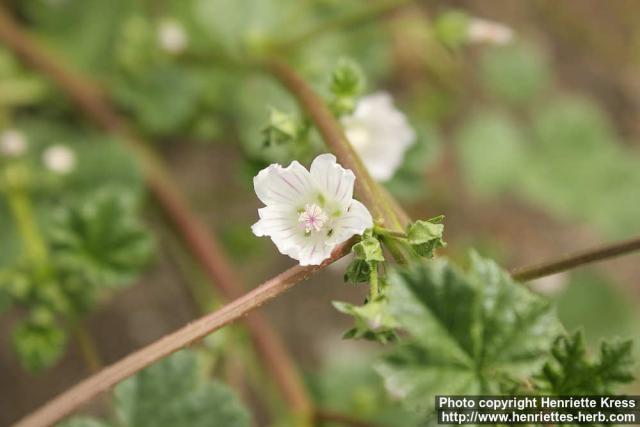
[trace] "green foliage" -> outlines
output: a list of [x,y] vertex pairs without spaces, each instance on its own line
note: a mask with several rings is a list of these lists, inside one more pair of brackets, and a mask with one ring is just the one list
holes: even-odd
[[595,105],[587,100],[579,98],[559,98],[552,101],[533,117],[534,146],[530,155],[530,167],[522,171],[522,187],[527,197],[546,206],[552,211],[562,216],[591,223],[612,236],[622,236],[639,231],[637,219],[640,214],[640,196],[636,190],[640,184],[640,171],[637,167],[638,154],[622,147],[603,112]]
[[[383,388],[382,381],[372,368],[372,361],[370,356],[359,353],[353,354],[342,352],[337,349],[319,372],[314,372],[309,379],[309,387],[317,406],[326,410],[349,415],[361,420],[390,427],[417,427],[423,424],[420,416],[403,408],[399,402],[388,395]],[[331,423],[326,423],[326,427],[342,427],[342,425]]]
[[640,196],[636,190],[640,184],[640,173],[637,167],[638,155],[621,146],[608,120],[597,106],[585,99],[569,97],[559,97],[545,101],[544,106],[533,113],[530,121],[519,124],[505,114],[483,113],[468,122],[459,133],[457,141],[462,173],[471,188],[486,196],[510,192],[528,201],[534,202],[560,217],[592,224],[613,237],[625,236],[640,230],[636,219],[640,213]]
[[[115,412],[118,426],[127,427],[154,427],[159,426],[192,427],[248,427],[250,423],[250,415],[227,387],[220,383],[202,378],[195,353],[184,350],[155,364],[123,382],[116,387],[114,395]],[[75,418],[58,425],[62,427],[90,427],[107,425],[103,421],[83,418]]]
[[[0,167],[2,199],[0,203],[0,221],[5,237],[0,253],[0,303],[2,310],[14,305],[26,313],[26,319],[18,323],[13,333],[13,346],[26,370],[38,371],[51,365],[62,356],[66,341],[66,329],[89,311],[108,289],[128,284],[147,266],[152,250],[150,235],[140,223],[139,207],[143,193],[141,174],[136,163],[126,151],[112,139],[78,128],[70,128],[43,120],[20,121],[20,128],[27,136],[28,150],[23,157],[3,163]],[[53,144],[63,145],[75,155],[75,167],[69,173],[62,175],[51,172],[42,164],[42,153]]]
[[353,258],[344,276],[344,280],[355,284],[365,282],[369,282],[372,270],[377,268],[377,263],[384,261],[382,248],[378,239],[371,232],[367,232],[362,236],[361,240],[352,247]]
[[410,337],[382,359],[377,368],[391,394],[402,399],[410,406],[421,411],[432,409],[434,394],[497,394],[505,384],[515,380],[522,380],[537,371],[545,361],[554,339],[562,329],[549,303],[513,281],[508,274],[491,261],[472,255],[470,271],[464,273],[445,260],[434,260],[427,264],[418,263],[392,273],[388,295],[391,313]]
[[153,249],[152,241],[148,232],[137,220],[135,203],[130,197],[110,191],[99,192],[80,204],[61,210],[50,230],[51,249],[55,258],[55,263],[62,269],[68,272],[72,272],[86,280],[88,284],[110,287],[124,284],[135,278],[150,259]]
[[43,79],[28,72],[21,67],[16,59],[3,48],[0,48],[0,127],[4,126],[5,118],[5,109],[16,108],[31,106],[43,101],[50,92],[49,87]]
[[405,154],[404,162],[396,172],[391,180],[384,184],[391,192],[395,196],[403,201],[413,202],[419,200],[425,200],[429,198],[429,192],[428,183],[425,177],[425,173],[439,160],[440,156],[441,141],[437,129],[430,125],[423,124],[416,127],[417,135],[416,142],[409,148]]
[[633,373],[632,344],[630,340],[624,341],[602,342],[598,361],[588,359],[582,330],[570,336],[561,336],[557,338],[551,351],[552,359],[544,365],[541,373],[537,378],[538,382],[537,386],[542,392],[558,395],[603,395],[612,394],[614,386],[631,382],[634,378]]
[[444,225],[442,223],[445,217],[441,215],[425,221],[419,220],[412,223],[407,226],[407,241],[418,255],[423,257],[432,258],[436,249],[447,245],[443,240]]
[[268,147],[273,145],[288,144],[297,144],[303,146],[308,144],[309,140],[310,124],[306,121],[287,113],[282,112],[275,108],[270,108],[269,124],[263,129],[264,141],[264,145]]
[[61,423],[57,424],[57,427],[109,427],[110,424],[102,421],[91,418],[84,417],[78,416],[80,417],[75,417]]
[[524,139],[523,131],[510,117],[503,114],[492,112],[483,112],[472,117],[463,124],[457,135],[457,148],[462,165],[461,171],[471,188],[476,192],[482,195],[498,194],[513,187],[513,179],[525,166],[527,145]]
[[486,87],[491,94],[500,100],[516,105],[520,105],[532,101],[539,96],[547,85],[550,78],[547,64],[538,50],[528,45],[517,44],[503,47],[497,47],[484,51],[480,65],[481,77]]
[[134,7],[134,3],[123,0],[118,0],[107,2],[100,0],[70,0],[61,2],[23,1],[19,6],[32,24],[36,32],[66,58],[70,59],[74,64],[85,70],[96,72],[109,70],[114,50],[114,42],[121,29],[122,19]]
[[398,324],[388,310],[388,301],[384,298],[378,298],[378,299],[370,301],[363,305],[359,306],[343,302],[334,301],[333,305],[337,310],[354,318],[355,326],[343,335],[343,339],[364,339],[377,341],[385,344],[396,339],[395,329],[397,328]]
[[451,48],[457,48],[467,41],[468,36],[469,16],[464,12],[457,10],[448,10],[438,15],[434,23],[434,34],[439,41]]
[[32,315],[27,319],[20,322],[15,328],[12,335],[13,347],[23,367],[32,372],[38,372],[49,367],[61,357],[64,349],[67,337],[65,331],[58,327],[52,313],[46,309],[42,308],[33,311]]
[[[594,271],[586,270],[582,272],[572,273],[566,288],[555,296],[555,302],[560,320],[568,330],[583,329],[591,349],[603,339],[613,336],[640,336],[640,317],[637,312],[633,298],[629,298],[627,289]],[[606,317],[606,322],[601,321]],[[593,315],[598,312],[598,316]]]
[[203,92],[207,89],[199,78],[187,69],[170,64],[156,66],[140,76],[127,77],[114,86],[116,101],[126,107],[136,118],[144,129],[152,135],[170,135],[175,134],[189,126],[196,115]]
[[331,75],[330,90],[332,97],[330,101],[330,106],[335,115],[339,116],[352,113],[355,108],[357,99],[363,92],[365,85],[365,81],[364,74],[359,66],[354,62],[343,57]]

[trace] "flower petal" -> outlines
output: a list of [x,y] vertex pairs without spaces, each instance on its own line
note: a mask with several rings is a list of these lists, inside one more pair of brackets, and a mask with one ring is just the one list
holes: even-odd
[[287,168],[283,168],[280,164],[273,164],[266,168],[260,171],[254,179],[254,188],[258,197],[265,205],[278,204],[296,205],[301,203],[310,197],[314,190],[313,184],[309,173],[299,162],[293,161]]
[[351,204],[346,214],[335,220],[333,228],[334,232],[328,242],[335,245],[334,246],[344,242],[354,235],[362,235],[366,229],[373,227],[373,220],[371,215],[367,208],[363,204],[356,200],[352,200]]
[[329,244],[326,240],[326,238],[320,235],[314,236],[307,236],[300,247],[300,250],[296,259],[298,259],[301,266],[312,265],[318,265],[330,257],[331,254],[336,245],[334,244]]
[[323,194],[323,195],[339,205],[342,209],[346,209],[353,196],[353,189],[355,181],[355,176],[353,172],[336,163],[336,157],[332,154],[322,154],[315,158],[310,168],[310,174],[316,186]]
[[[391,96],[385,92],[377,92],[360,99],[353,115],[342,120],[348,135],[352,126],[361,135],[367,136],[366,141],[360,141],[354,146],[373,178],[381,182],[388,181],[402,164],[406,150],[415,143],[416,137],[415,132],[408,122],[404,114],[395,108]],[[367,130],[363,135],[362,127]]]

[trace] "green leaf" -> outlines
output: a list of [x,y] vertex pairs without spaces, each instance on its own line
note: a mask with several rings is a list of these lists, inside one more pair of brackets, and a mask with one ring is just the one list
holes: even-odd
[[448,47],[455,48],[459,47],[467,40],[468,36],[469,16],[464,12],[457,10],[448,10],[437,17],[434,24],[434,33],[437,39]]
[[[395,399],[389,396],[385,391],[380,378],[372,368],[373,362],[369,354],[351,352],[347,353],[333,352],[324,363],[321,371],[311,372],[309,378],[309,388],[317,405],[325,410],[337,413],[347,413],[356,418],[364,421],[368,421],[373,425],[392,427],[425,427],[423,418],[405,408]],[[326,426],[339,427],[339,424],[331,423]]]
[[161,426],[184,427],[208,427],[212,426],[229,427],[249,427],[250,417],[247,411],[236,399],[226,386],[212,381],[203,381],[199,376],[197,359],[194,353],[189,351],[182,351],[146,369],[134,377],[127,379],[115,388],[115,396],[118,418],[127,427],[154,427]]
[[198,102],[203,91],[203,82],[187,70],[172,64],[168,64],[150,69],[142,75],[119,80],[114,87],[114,92],[117,102],[133,113],[147,132],[158,135],[175,134],[186,126],[197,112]]
[[50,228],[51,249],[56,265],[65,271],[79,274],[91,283],[100,286],[116,286],[133,280],[149,262],[153,251],[153,246],[150,233],[138,222],[136,208],[131,198],[126,195],[110,191],[101,191],[78,205],[69,207],[62,211]]
[[[200,375],[198,361],[194,352],[187,350],[183,350],[155,364],[121,383],[115,388],[114,399],[117,421],[113,423],[120,427],[158,427],[162,426],[181,427],[250,427],[250,415],[227,387],[220,383],[205,379]],[[112,424],[101,420],[83,417],[76,417],[62,423],[57,427],[108,427]]]
[[68,58],[77,66],[81,66],[84,70],[101,71],[109,70],[113,56],[114,42],[121,29],[123,18],[136,4],[123,0],[116,0],[109,2],[104,2],[100,0],[70,0],[62,2],[54,2],[26,1],[19,4],[32,26],[37,30],[37,34],[57,51],[63,53],[64,58]]
[[511,117],[497,112],[483,112],[466,121],[457,135],[456,140],[461,163],[461,171],[471,188],[482,195],[498,194],[514,187],[514,178],[520,174],[522,169],[527,167],[526,150],[527,146],[523,131]]
[[553,340],[563,330],[549,303],[512,280],[508,274],[493,262],[472,254],[470,271],[464,272],[442,259],[431,261],[427,264],[419,263],[392,273],[388,293],[391,313],[410,337],[384,358],[376,369],[384,378],[388,391],[419,411],[429,411],[433,409],[434,396],[438,394],[496,394],[506,382],[523,379],[539,369],[545,361]]
[[42,309],[35,309],[28,319],[24,320],[15,327],[12,337],[13,347],[23,367],[32,372],[39,372],[51,366],[60,359],[64,352],[67,337],[64,331],[56,325],[53,317],[48,310]]
[[550,78],[548,66],[544,58],[536,48],[526,45],[511,45],[504,47],[498,47],[485,50],[480,65],[480,75],[486,87],[493,95],[502,100],[518,105],[532,101],[543,92]]
[[421,256],[432,258],[434,254],[435,249],[446,246],[446,244],[442,238],[444,230],[444,225],[441,223],[445,216],[439,216],[426,221],[422,220],[419,220],[407,226],[407,239],[417,253]]
[[343,338],[365,339],[378,341],[384,344],[385,343],[395,340],[396,336],[394,330],[397,328],[398,324],[388,310],[388,303],[386,299],[381,298],[374,301],[370,301],[361,306],[336,301],[332,302],[333,306],[339,311],[354,317],[355,323],[355,327],[347,332]]
[[557,338],[552,350],[552,359],[544,365],[541,373],[538,377],[538,387],[544,392],[559,395],[601,395],[612,394],[615,385],[632,382],[634,378],[633,373],[632,340],[622,340],[601,343],[599,360],[590,360],[587,355],[583,332],[580,330],[570,336],[561,336]]

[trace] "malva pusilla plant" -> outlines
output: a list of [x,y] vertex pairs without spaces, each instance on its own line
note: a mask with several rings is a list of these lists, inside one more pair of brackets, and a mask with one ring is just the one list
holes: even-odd
[[[464,268],[444,256],[446,217],[439,215],[412,220],[387,187],[419,143],[419,134],[388,92],[381,89],[367,90],[366,69],[350,58],[334,58],[332,71],[324,75],[323,84],[312,86],[283,55],[336,26],[374,19],[409,2],[386,0],[289,39],[247,43],[241,53],[220,49],[210,58],[238,73],[266,75],[279,83],[301,108],[286,110],[263,104],[267,123],[252,135],[266,154],[253,179],[253,188],[260,203],[255,224],[248,226],[256,237],[269,237],[276,251],[295,260],[296,265],[247,293],[220,244],[191,209],[163,160],[146,142],[165,125],[141,106],[131,121],[102,93],[102,88],[34,40],[7,9],[0,8],[0,42],[29,68],[47,79],[37,84],[53,86],[109,138],[88,129],[81,138],[95,139],[98,154],[78,148],[78,136],[43,125],[40,133],[6,125],[0,134],[0,189],[12,232],[8,238],[18,241],[19,252],[3,262],[0,272],[0,308],[12,307],[22,314],[12,330],[12,347],[25,369],[35,372],[53,368],[72,338],[81,349],[91,376],[13,424],[20,427],[53,425],[76,426],[251,426],[251,415],[229,387],[211,378],[211,361],[226,348],[216,348],[214,332],[236,321],[244,321],[263,370],[271,375],[288,409],[280,425],[313,426],[326,421],[361,426],[368,421],[324,411],[301,379],[290,355],[268,322],[254,310],[342,258],[349,262],[336,265],[348,285],[367,288],[360,305],[334,300],[336,315],[349,315],[353,324],[341,338],[374,341],[383,351],[372,364],[390,401],[400,402],[398,426],[432,422],[435,394],[496,394],[593,395],[614,393],[633,379],[632,343],[627,340],[604,341],[597,355],[588,354],[583,332],[565,330],[551,302],[527,288],[526,281],[640,249],[640,239],[631,239],[509,272],[487,257],[471,250]],[[155,238],[141,216],[145,185],[172,224],[186,251],[201,267],[226,303],[192,322],[104,368],[83,320],[99,303],[138,278],[153,260]],[[121,49],[122,79],[136,79],[152,61],[198,62],[208,59],[179,20],[167,18],[158,22],[155,37],[139,36],[142,51],[153,45],[148,59]],[[513,30],[498,23],[453,12],[442,15],[432,30],[449,50],[470,44],[504,45],[513,41]],[[84,404],[104,393],[111,393],[110,415],[102,419],[73,415]],[[37,104],[45,95],[36,87],[23,102]],[[131,34],[144,34],[145,22],[132,21]],[[135,95],[122,87],[118,95],[134,102]],[[95,169],[115,169],[88,173],[91,160]],[[201,122],[195,115],[185,122]]]

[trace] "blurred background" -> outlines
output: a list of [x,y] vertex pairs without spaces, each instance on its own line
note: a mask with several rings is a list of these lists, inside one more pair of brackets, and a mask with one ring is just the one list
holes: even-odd
[[[370,1],[306,0],[135,0],[4,0],[5,4],[34,38],[68,66],[98,82],[114,106],[168,163],[183,194],[222,242],[246,284],[255,285],[293,264],[267,240],[253,236],[249,227],[256,220],[259,203],[252,188],[252,177],[270,162],[309,161],[323,147],[313,131],[307,144],[264,144],[271,107],[297,116],[297,105],[272,77],[237,65],[242,58],[263,53],[273,46],[323,94],[327,94],[330,76],[342,57],[356,62],[366,78],[364,94],[388,90],[419,135],[388,187],[415,219],[445,214],[447,248],[440,253],[464,263],[470,247],[510,268],[550,259],[566,252],[640,233],[640,3],[630,0],[612,2],[555,0],[507,1],[387,1],[378,11]],[[140,165],[119,138],[94,127],[47,77],[23,64],[0,42],[0,117],[2,186],[0,214],[0,425],[7,425],[88,375],[81,352],[83,332],[91,335],[102,363],[109,364],[217,306],[221,301],[145,188]],[[352,321],[330,306],[333,300],[361,303],[367,288],[344,284],[340,268],[330,268],[262,309],[282,335],[318,399],[328,408],[349,410],[366,418],[387,408],[379,382],[363,359],[363,350],[376,354],[381,345],[340,339]],[[536,281],[531,286],[556,301],[560,315],[569,331],[582,326],[592,347],[604,336],[639,337],[640,265],[634,255]],[[229,382],[260,415],[271,412],[255,398],[255,385],[265,379],[242,327],[230,327],[205,340],[214,372]],[[52,276],[44,266],[53,251],[63,270],[83,273]],[[485,32],[470,32],[473,22],[491,23]],[[77,277],[91,278],[90,290],[78,282]],[[83,331],[70,326],[82,317]],[[105,244],[114,250],[103,257]]]

